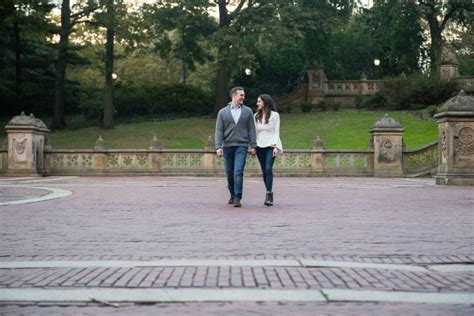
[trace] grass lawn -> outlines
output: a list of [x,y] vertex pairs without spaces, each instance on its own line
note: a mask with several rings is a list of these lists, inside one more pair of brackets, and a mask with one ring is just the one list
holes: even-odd
[[[187,118],[164,121],[134,123],[117,125],[112,129],[108,130],[92,127],[73,130],[58,131],[50,133],[50,140],[54,149],[92,149],[100,134],[106,141],[109,149],[145,149],[150,146],[150,142],[154,135],[158,137],[163,147],[169,149],[203,149],[208,136],[214,137],[215,118],[202,117],[204,118]],[[375,122],[383,117],[384,112],[347,110],[297,114],[281,114],[281,138],[285,149],[311,149],[314,141],[318,135],[323,141],[326,149],[366,149],[370,135],[369,131]],[[404,135],[405,144],[410,149],[418,148],[437,139],[437,124],[433,121],[423,120],[408,112],[388,112],[390,116],[398,121],[405,130]],[[4,135],[1,135],[0,142],[4,142]]]

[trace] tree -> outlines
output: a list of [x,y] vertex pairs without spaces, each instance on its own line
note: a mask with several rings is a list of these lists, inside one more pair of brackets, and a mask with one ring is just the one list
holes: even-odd
[[420,15],[427,21],[429,28],[431,42],[430,45],[430,65],[431,73],[436,74],[438,70],[439,65],[442,61],[443,33],[446,29],[449,23],[455,23],[461,25],[465,25],[472,21],[472,15],[474,11],[474,3],[471,1],[447,0],[449,1],[427,0],[419,0],[415,2]]
[[[361,14],[356,16],[351,26],[353,32],[362,38],[361,39],[365,38],[367,48],[364,56],[360,56],[365,61],[364,72],[368,75],[374,71],[372,62],[376,57],[381,61],[379,69],[383,75],[398,75],[403,72],[407,74],[420,71],[420,60],[426,60],[426,54],[422,47],[424,41],[422,25],[416,8],[412,2],[400,1],[376,1],[370,10],[364,10]],[[347,39],[344,41],[351,41],[351,39]]]
[[117,40],[116,35],[121,34],[120,38],[124,38],[127,30],[129,26],[125,18],[129,13],[132,17],[134,15],[128,12],[123,0],[100,0],[99,3],[102,9],[96,13],[92,24],[98,27],[105,28],[105,48],[104,63],[105,67],[104,76],[104,107],[102,125],[103,128],[113,128],[114,124],[113,119],[114,110],[113,101],[113,90],[114,80],[113,76],[114,70],[114,58],[115,60],[114,49],[115,41]]
[[58,50],[56,64],[56,73],[55,92],[53,123],[51,127],[55,129],[64,129],[66,126],[65,117],[64,94],[66,78],[66,69],[68,61],[68,50],[70,33],[73,26],[81,22],[82,18],[88,15],[98,8],[95,1],[90,0],[85,3],[79,2],[72,8],[76,9],[71,14],[70,0],[63,0],[61,7],[61,25],[59,35],[59,42],[57,48]]
[[52,68],[54,53],[51,43],[46,40],[50,37],[53,26],[46,18],[53,7],[44,1],[21,0],[5,0],[0,3],[0,54],[2,62],[0,62],[0,98],[2,105],[0,112],[4,114],[14,114],[20,111],[35,112],[42,111],[52,103],[51,89],[50,85],[54,79]]
[[171,55],[175,58],[181,61],[181,82],[186,83],[188,71],[192,71],[196,70],[195,63],[203,64],[209,57],[209,53],[206,52],[205,46],[205,38],[212,34],[216,29],[216,23],[209,15],[209,1],[203,0],[199,1],[193,0],[175,0],[173,1],[167,1],[162,5],[154,7],[153,14],[153,23],[155,31],[153,40],[155,49],[159,51],[162,58],[166,58]]
[[104,107],[103,128],[112,128],[114,124],[113,123],[113,77],[114,51],[115,29],[116,21],[114,0],[106,0],[106,41],[105,64],[105,82],[104,89],[105,93],[104,102]]
[[[227,36],[221,36],[222,40],[218,45],[217,50],[218,50],[216,82],[215,91],[216,95],[214,108],[216,113],[221,106],[228,100],[228,89],[230,78],[230,60],[226,58],[226,54],[232,47],[232,42],[229,43]],[[219,32],[225,33],[231,26],[231,22],[236,19],[246,2],[249,7],[252,5],[252,0],[239,0],[234,10],[229,10],[227,6],[230,2],[226,0],[214,0],[214,3],[218,5],[219,19]]]

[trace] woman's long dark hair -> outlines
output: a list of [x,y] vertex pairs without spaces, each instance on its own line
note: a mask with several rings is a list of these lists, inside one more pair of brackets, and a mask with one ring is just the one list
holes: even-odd
[[255,118],[256,122],[262,122],[263,117],[265,122],[263,123],[268,124],[271,113],[271,111],[277,111],[277,110],[273,102],[273,100],[270,96],[266,94],[262,94],[257,97],[260,98],[264,104],[264,106],[263,110],[258,110],[256,115]]

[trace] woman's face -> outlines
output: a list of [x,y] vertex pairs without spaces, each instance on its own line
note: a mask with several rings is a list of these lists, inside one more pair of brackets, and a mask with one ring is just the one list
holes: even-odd
[[260,98],[258,98],[257,101],[257,106],[258,110],[263,110],[265,106],[265,105],[262,99]]

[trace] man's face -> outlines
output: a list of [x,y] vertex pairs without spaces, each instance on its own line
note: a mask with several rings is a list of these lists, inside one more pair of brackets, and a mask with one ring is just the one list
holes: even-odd
[[245,99],[245,94],[244,90],[238,90],[233,94],[232,98],[232,102],[235,104],[242,104]]

